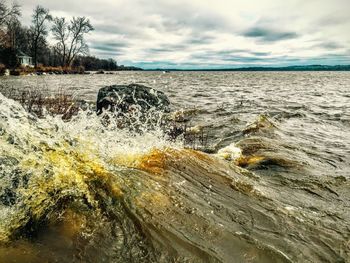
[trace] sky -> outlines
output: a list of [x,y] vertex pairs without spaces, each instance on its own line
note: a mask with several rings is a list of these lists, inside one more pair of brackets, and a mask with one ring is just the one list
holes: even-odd
[[37,4],[48,8],[53,16],[62,17],[85,16],[89,18],[95,30],[86,36],[91,55],[103,58],[114,58],[119,64],[139,66],[143,68],[180,68],[185,69],[232,68],[252,66],[281,66],[319,64],[336,65],[350,64],[350,0],[228,0],[98,0],[16,0],[22,7],[22,22],[29,26],[33,9]]

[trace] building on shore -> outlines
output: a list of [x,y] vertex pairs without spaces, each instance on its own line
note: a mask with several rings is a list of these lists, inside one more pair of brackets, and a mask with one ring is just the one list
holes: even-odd
[[29,56],[26,54],[20,51],[19,51],[17,55],[18,61],[21,66],[26,66],[33,67],[33,65],[32,61],[33,61],[31,56]]

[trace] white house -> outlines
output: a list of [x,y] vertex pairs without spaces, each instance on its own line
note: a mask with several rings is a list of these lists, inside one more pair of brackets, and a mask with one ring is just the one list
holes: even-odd
[[19,51],[17,56],[20,64],[23,66],[26,66],[33,67],[32,61],[32,57],[31,57],[20,51]]

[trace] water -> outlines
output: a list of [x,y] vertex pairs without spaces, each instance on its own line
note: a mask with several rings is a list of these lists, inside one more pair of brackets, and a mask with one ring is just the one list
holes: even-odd
[[54,93],[61,89],[73,92],[76,98],[94,101],[100,87],[112,84],[127,84],[133,82],[150,86],[165,92],[172,103],[172,109],[193,114],[189,125],[201,127],[208,136],[208,143],[201,149],[213,154],[187,149],[181,141],[171,143],[164,138],[161,128],[150,131],[145,127],[145,132],[141,134],[119,129],[113,124],[106,128],[93,113],[83,112],[67,123],[58,116],[39,119],[27,114],[19,104],[0,95],[0,150],[1,154],[0,191],[0,262],[348,262],[350,258],[350,135],[350,72],[173,72],[169,74],[158,72],[120,72],[113,75],[14,77],[0,79],[1,83],[19,90],[29,87],[36,87]]

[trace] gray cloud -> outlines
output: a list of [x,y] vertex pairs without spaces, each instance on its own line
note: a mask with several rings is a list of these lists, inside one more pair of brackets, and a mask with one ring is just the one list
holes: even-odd
[[212,60],[233,61],[243,61],[247,62],[258,61],[262,61],[268,59],[266,56],[268,56],[272,53],[268,52],[255,52],[248,49],[232,49],[230,50],[208,51],[197,52],[191,56],[192,59],[201,60]]
[[204,35],[199,35],[191,37],[186,40],[186,43],[190,44],[195,45],[209,44],[214,42],[215,41],[215,37],[214,36],[210,36],[203,34]]
[[321,18],[316,21],[315,26],[320,27],[330,27],[334,26],[341,25],[348,22],[348,18],[347,16],[330,14],[326,16]]
[[125,33],[125,27],[124,27],[121,25],[115,25],[105,24],[99,23],[94,25],[96,31],[103,33],[112,34],[121,34]]
[[187,48],[187,45],[183,44],[167,44],[165,45],[161,45],[160,47],[147,49],[146,52],[155,53],[173,52],[176,52]]
[[343,45],[336,42],[330,41],[325,41],[327,42],[323,42],[313,45],[313,47],[318,47],[328,50],[333,50],[340,49],[344,47]]
[[252,55],[257,56],[267,56],[271,55],[271,52],[251,52]]
[[145,50],[147,53],[162,53],[171,52],[175,51],[175,50],[171,48],[161,47],[159,48],[152,48]]
[[159,1],[145,0],[140,3],[144,3],[144,7],[145,11],[151,14],[159,16],[161,19],[161,23],[164,29],[172,31],[177,31],[182,30],[187,28],[199,30],[222,30],[228,27],[229,23],[227,17],[221,15],[210,9],[206,8],[199,4],[193,4],[189,1]]
[[109,43],[101,43],[95,42],[90,45],[90,48],[98,50],[111,51],[117,51],[128,46],[128,44],[126,43],[113,43],[115,42]]
[[248,49],[228,49],[224,50],[221,50],[214,53],[221,56],[225,56],[239,53],[250,52],[250,50]]
[[104,41],[93,41],[90,45],[90,51],[94,54],[100,56],[114,58],[118,56],[122,55],[126,53],[125,49],[129,47],[129,43],[125,41],[120,42],[115,40],[108,40]]
[[112,57],[117,59],[119,63],[137,65],[147,67],[192,67],[207,65],[227,67],[237,65],[273,64],[278,65],[292,63],[350,63],[349,56],[350,35],[348,33],[350,22],[348,11],[350,7],[350,0],[317,0],[304,1],[300,0],[283,2],[274,0],[256,2],[253,7],[249,1],[231,0],[215,0],[215,4],[210,0],[195,0],[191,1],[181,0],[102,0],[98,3],[94,0],[62,0],[58,1],[36,0],[18,0],[23,10],[23,23],[29,24],[31,19],[30,15],[35,5],[40,4],[50,9],[54,16],[65,16],[69,20],[73,16],[86,16],[90,18],[95,30],[86,39],[90,47],[90,54],[107,58]]
[[288,31],[280,31],[262,27],[252,27],[245,31],[243,34],[245,37],[256,38],[263,41],[270,42],[285,40],[289,39],[293,39],[298,37],[298,35],[296,32]]
[[236,55],[238,56],[227,57],[223,58],[223,61],[234,62],[239,62],[243,64],[246,63],[256,62],[267,61],[267,59],[258,57],[240,56]]
[[97,55],[99,57],[112,58],[116,58],[114,57],[120,56],[124,54],[124,52],[118,51],[105,51],[97,50],[99,51],[95,51],[94,55]]

